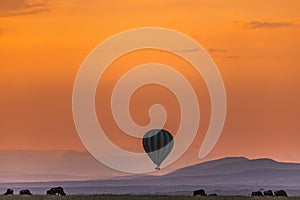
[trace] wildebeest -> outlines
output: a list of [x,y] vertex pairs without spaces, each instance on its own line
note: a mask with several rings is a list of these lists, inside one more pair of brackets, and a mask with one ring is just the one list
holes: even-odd
[[54,195],[65,196],[66,194],[63,189],[62,187],[56,187],[52,188],[48,190],[47,191],[47,195]]
[[21,195],[32,195],[32,194],[29,189],[23,189],[25,190],[20,190],[19,193]]
[[268,190],[263,192],[264,196],[273,196],[273,194],[272,190]]
[[286,192],[287,191],[281,190],[276,191],[274,192],[275,196],[280,196],[287,197],[288,196]]
[[207,193],[206,195],[205,190],[201,189],[200,190],[196,190],[193,192],[193,196],[207,196]]
[[263,193],[260,191],[255,191],[257,192],[253,192],[252,191],[251,196],[263,196]]
[[217,194],[215,193],[211,193],[213,194],[209,194],[208,196],[217,196]]
[[8,188],[4,195],[13,195],[14,191],[15,190],[9,189]]

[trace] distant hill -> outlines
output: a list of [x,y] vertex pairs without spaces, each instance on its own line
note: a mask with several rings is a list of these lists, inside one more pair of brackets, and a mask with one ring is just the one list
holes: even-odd
[[123,174],[105,167],[95,159],[87,152],[73,151],[63,151],[65,150],[58,151],[54,150],[48,151],[24,150],[0,150],[0,183],[11,182],[21,182],[19,181],[27,182],[54,181],[79,180],[102,179],[107,179],[113,176],[119,176]]
[[264,158],[262,159],[249,159],[241,157],[230,157],[206,162],[186,167],[174,171],[165,175],[157,176],[150,175],[142,176],[131,176],[102,180],[77,181],[59,182],[45,182],[5,184],[0,184],[0,188],[10,187],[17,188],[21,188],[25,186],[30,188],[37,193],[43,193],[47,188],[59,185],[64,187],[68,193],[76,194],[80,193],[91,194],[99,193],[120,194],[125,194],[129,193],[138,194],[183,194],[190,195],[193,190],[203,188],[209,191],[227,195],[249,195],[253,190],[268,189],[276,190],[281,189],[287,190],[290,195],[300,195],[300,164],[292,163],[277,162],[273,160]]
[[278,186],[300,186],[300,164],[279,162],[269,159],[255,159],[251,160],[241,157],[236,157],[232,158],[225,158],[206,162],[183,168],[162,176],[157,177],[149,176],[137,178],[131,181],[141,182],[143,179],[154,184],[161,184],[176,185],[180,184],[191,185],[209,185],[214,186],[218,185],[231,186],[242,185],[246,186],[249,185],[253,186],[257,185]]

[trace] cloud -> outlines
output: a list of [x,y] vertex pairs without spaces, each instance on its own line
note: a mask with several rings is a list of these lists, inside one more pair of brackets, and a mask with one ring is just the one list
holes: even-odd
[[187,53],[200,51],[201,50],[197,48],[193,48],[191,49],[187,49],[175,50],[172,51],[176,52],[182,52]]
[[26,15],[35,14],[47,11],[49,11],[48,2],[48,0],[10,0],[8,1],[0,1],[0,17],[6,17],[15,16]]
[[292,19],[288,20],[281,21],[263,20],[259,21],[257,20],[249,22],[245,22],[235,21],[233,22],[237,24],[241,24],[245,27],[249,29],[266,29],[283,28],[298,27],[299,25],[299,19]]
[[241,58],[238,56],[226,56],[223,58],[234,59]]
[[209,48],[208,51],[211,52],[226,52],[227,50],[228,49],[223,49],[213,48]]
[[[200,51],[200,49],[198,48],[193,48],[189,49],[182,49],[178,50],[177,48],[177,50],[173,50],[174,52],[183,53],[191,53]],[[227,50],[228,49],[214,48],[210,48],[206,50],[209,52],[226,52]]]
[[247,24],[246,24],[250,29],[265,28],[278,28],[291,27],[295,25],[294,23],[290,22],[276,22],[260,21],[253,21],[251,22]]

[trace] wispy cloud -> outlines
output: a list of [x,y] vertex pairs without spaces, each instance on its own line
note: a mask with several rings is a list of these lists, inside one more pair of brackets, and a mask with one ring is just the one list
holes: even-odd
[[246,24],[249,28],[253,29],[260,28],[281,28],[294,26],[295,24],[291,22],[276,22],[260,21],[253,21],[251,22]]
[[200,51],[200,49],[196,48],[190,48],[192,49],[187,49],[173,50],[176,52],[182,52],[187,53]]
[[241,58],[238,56],[226,56],[223,58],[234,59]]
[[209,48],[208,51],[211,52],[225,52],[228,50],[226,49],[213,48]]
[[[177,49],[173,50],[174,52],[185,53],[191,53],[200,51],[200,49],[198,48],[192,48],[190,49]],[[216,53],[227,52],[227,49],[217,48],[210,48],[206,50],[211,53],[213,52]]]
[[245,28],[252,29],[266,29],[283,28],[298,27],[299,25],[299,19],[292,19],[288,20],[277,21],[271,20],[256,20],[248,22],[234,21],[234,23],[238,24],[242,24]]
[[0,1],[0,17],[8,17],[13,16],[26,15],[35,14],[47,11],[49,10],[48,4],[48,0],[10,0],[8,1]]

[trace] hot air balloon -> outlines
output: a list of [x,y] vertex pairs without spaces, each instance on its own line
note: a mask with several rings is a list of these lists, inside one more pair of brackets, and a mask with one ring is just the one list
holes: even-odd
[[161,129],[154,129],[145,133],[145,134],[142,141],[143,146],[145,151],[153,162],[157,167],[154,169],[159,170],[160,170],[160,166],[163,161],[164,161],[171,151],[174,145],[174,142],[173,137],[168,131]]

